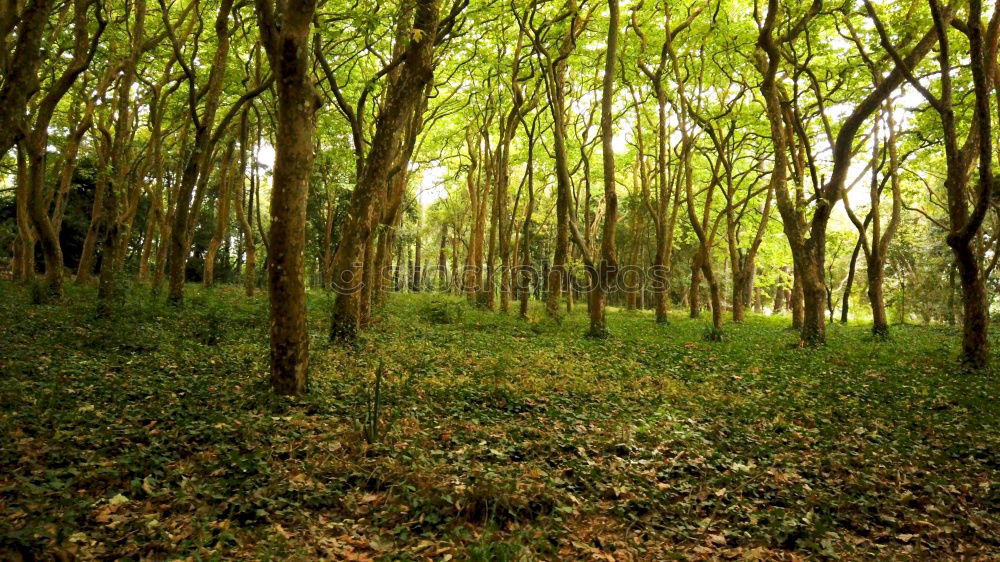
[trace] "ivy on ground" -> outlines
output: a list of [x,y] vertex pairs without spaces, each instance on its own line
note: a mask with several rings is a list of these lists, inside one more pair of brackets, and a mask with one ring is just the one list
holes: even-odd
[[[657,326],[647,312],[611,311],[608,339],[584,338],[587,318],[582,309],[557,324],[474,309],[457,298],[395,294],[361,344],[347,349],[324,341],[329,296],[310,294],[312,363],[309,395],[296,401],[272,396],[267,389],[267,298],[246,299],[234,287],[195,291],[181,309],[161,304],[136,287],[112,318],[95,318],[90,289],[74,289],[62,304],[30,305],[27,290],[3,283],[0,321],[0,555],[4,558],[226,558],[440,560],[739,558],[999,557],[1000,549],[1000,379],[994,373],[971,375],[955,370],[956,332],[948,327],[898,326],[889,341],[873,340],[865,326],[831,326],[828,347],[800,350],[785,318],[751,317],[745,324],[728,326],[725,342],[705,341],[704,322],[677,317]],[[375,375],[382,367],[376,437],[369,436]]]

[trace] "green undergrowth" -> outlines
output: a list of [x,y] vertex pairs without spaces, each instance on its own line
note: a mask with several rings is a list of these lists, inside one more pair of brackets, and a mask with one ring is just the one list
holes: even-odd
[[[772,558],[1000,557],[1000,381],[995,373],[964,375],[955,368],[956,334],[953,328],[899,326],[888,341],[874,340],[865,325],[830,325],[826,348],[800,349],[786,318],[751,317],[742,325],[726,324],[722,342],[705,338],[707,321],[672,316],[669,325],[656,325],[649,313],[611,310],[608,339],[586,338],[587,318],[583,306],[557,325],[533,305],[531,320],[490,312],[442,295],[393,295],[373,326],[355,346],[330,345],[325,340],[329,295],[310,295],[311,377],[309,395],[298,399],[274,398],[267,389],[267,299],[263,294],[248,300],[237,287],[191,288],[180,309],[150,298],[146,287],[130,287],[123,305],[108,318],[95,317],[93,290],[73,288],[61,303],[32,305],[29,289],[2,283],[0,297],[0,558],[217,558],[441,560]],[[382,368],[376,433],[370,426],[376,372]]]

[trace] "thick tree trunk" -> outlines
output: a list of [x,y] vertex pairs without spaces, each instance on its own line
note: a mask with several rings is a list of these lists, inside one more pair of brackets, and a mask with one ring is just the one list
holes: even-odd
[[[39,89],[40,75],[38,71],[43,61],[42,46],[44,42],[45,31],[53,9],[58,3],[54,0],[29,0],[23,4],[19,2],[9,2],[9,10],[21,8],[16,29],[17,42],[14,47],[9,64],[4,69],[7,73],[0,88],[0,154],[5,154],[24,137],[23,119],[27,112],[29,102]],[[25,260],[20,263],[26,263],[33,260]]]
[[961,359],[966,366],[975,370],[981,369],[988,365],[990,358],[990,348],[988,336],[989,326],[989,312],[986,288],[977,256],[971,244],[954,244],[952,248],[956,258],[956,263],[962,288],[963,326],[961,349]]
[[271,387],[277,394],[296,395],[304,393],[307,387],[308,341],[304,271],[304,255],[306,220],[306,205],[314,155],[313,151],[314,117],[320,100],[313,88],[310,66],[308,43],[312,21],[316,6],[315,0],[293,0],[286,2],[280,26],[274,21],[273,6],[269,0],[255,0],[262,41],[266,47],[272,68],[278,77],[276,152],[271,201],[271,226],[269,234],[268,278],[269,282],[271,359]]
[[741,323],[745,321],[745,311],[746,305],[743,298],[743,294],[744,290],[743,286],[744,282],[734,273],[733,279],[732,302],[732,321],[735,323]]
[[26,151],[28,159],[27,179],[28,183],[27,189],[29,193],[28,210],[34,229],[41,244],[45,267],[45,291],[50,297],[58,298],[62,297],[63,271],[63,255],[58,233],[50,220],[44,195],[45,155],[48,136],[47,131],[40,135],[34,133],[24,142],[28,147]]
[[35,269],[35,247],[36,237],[30,214],[30,186],[26,150],[20,145],[17,150],[17,183],[15,187],[17,236],[14,246],[14,276],[18,281],[27,282],[34,279]]
[[818,264],[810,260],[803,268],[803,272],[800,278],[797,293],[793,302],[793,320],[796,315],[796,309],[802,309],[801,328],[801,343],[808,346],[819,345],[825,343],[826,322],[825,313],[827,294],[823,271]]
[[792,329],[803,331],[805,317],[804,302],[805,294],[803,286],[802,276],[798,271],[798,267],[793,267],[794,273],[792,287],[789,296],[789,307],[791,311],[792,319]]
[[889,327],[886,312],[883,292],[884,276],[882,264],[878,264],[875,268],[870,264],[867,271],[868,285],[868,290],[867,292],[871,306],[873,317],[873,325],[872,330],[874,335],[878,337],[886,337],[889,333]]
[[710,339],[714,341],[721,340],[723,325],[723,310],[721,292],[720,286],[712,268],[710,260],[707,259],[702,262],[702,269],[708,285],[712,308],[712,315],[713,329]]

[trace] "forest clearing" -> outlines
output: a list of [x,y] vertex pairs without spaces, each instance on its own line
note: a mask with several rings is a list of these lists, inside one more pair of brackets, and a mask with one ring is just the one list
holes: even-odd
[[1000,559],[1000,392],[993,321],[1000,316],[1000,141],[1000,0],[119,0],[7,0],[0,3],[0,560],[607,560]]
[[[535,306],[531,323],[478,310],[455,298],[407,294],[392,302],[384,319],[352,349],[328,344],[317,320],[310,392],[294,402],[272,395],[266,385],[266,300],[223,288],[194,292],[191,307],[180,310],[137,296],[119,319],[91,322],[88,307],[27,307],[27,295],[6,286],[1,337],[5,379],[0,395],[5,446],[0,464],[5,549],[72,553],[81,559],[157,557],[315,559],[470,559],[474,560],[735,558],[792,559],[797,557],[888,558],[996,557],[1000,532],[1000,409],[997,379],[952,374],[952,330],[907,325],[891,343],[874,341],[863,325],[831,326],[835,343],[819,351],[798,348],[787,317],[750,319],[721,344],[703,340],[703,323],[674,315],[669,326],[655,326],[648,312],[612,311],[615,339],[580,339],[588,318],[581,310],[556,326]],[[379,366],[385,369],[377,433],[367,439],[365,423]],[[325,296],[313,294],[310,308],[319,316]],[[73,291],[74,302],[91,295]]]

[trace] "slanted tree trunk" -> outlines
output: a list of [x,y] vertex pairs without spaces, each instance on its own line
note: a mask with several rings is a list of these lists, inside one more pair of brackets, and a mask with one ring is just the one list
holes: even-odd
[[479,138],[480,132],[473,134],[467,134],[466,142],[470,160],[466,181],[470,204],[470,220],[468,246],[463,280],[464,290],[467,300],[471,303],[476,303],[478,297],[482,291],[483,279],[482,270],[485,224],[485,212],[489,191],[489,177],[479,165],[480,161],[481,143]]
[[49,213],[51,198],[45,188],[45,175],[50,125],[57,106],[78,78],[87,68],[92,60],[106,23],[97,8],[98,28],[92,36],[89,32],[88,13],[91,3],[84,0],[75,0],[73,4],[73,28],[74,42],[71,59],[64,70],[46,90],[35,111],[32,127],[21,143],[27,158],[26,188],[27,208],[34,230],[41,244],[45,265],[46,292],[52,297],[62,297],[63,267],[63,256],[58,232]]
[[[863,222],[853,213],[845,190],[842,197],[847,213],[859,232],[859,244],[866,258],[869,302],[871,306],[873,319],[872,332],[878,338],[886,338],[890,334],[884,299],[884,268],[889,245],[894,235],[901,217],[902,199],[899,179],[897,170],[900,164],[896,143],[895,123],[893,119],[891,103],[886,102],[883,110],[888,136],[884,144],[889,154],[888,171],[885,177],[890,181],[893,201],[890,219],[883,232],[881,206],[882,183],[879,179],[879,161],[883,154],[879,142],[880,127],[876,120],[873,131],[870,191],[870,210]],[[872,240],[869,241],[867,232],[870,226]]]
[[439,23],[438,0],[417,0],[414,11],[413,30],[400,67],[388,86],[385,101],[376,118],[375,131],[362,173],[351,199],[349,217],[342,231],[341,240],[334,258],[334,278],[338,288],[331,317],[330,340],[351,340],[357,337],[360,326],[360,304],[363,264],[366,245],[370,243],[375,225],[380,216],[376,206],[380,190],[384,189],[401,148],[401,135],[417,104],[421,102],[425,86],[433,77],[433,54]]
[[207,184],[207,172],[213,144],[218,139],[212,132],[220,102],[224,75],[227,66],[230,43],[229,19],[234,0],[222,0],[214,24],[217,46],[210,66],[207,84],[202,87],[197,84],[196,67],[184,62],[180,46],[170,24],[164,0],[160,0],[164,24],[177,60],[182,65],[188,84],[188,109],[194,126],[195,136],[192,148],[187,158],[178,186],[170,234],[168,262],[169,266],[168,300],[175,304],[180,304],[183,298],[183,289],[186,278],[186,268],[190,245],[190,233],[197,221],[197,209],[200,203],[201,193],[196,193],[194,189]]
[[843,325],[848,323],[851,292],[856,273],[856,267],[858,258],[861,250],[862,244],[860,236],[852,254],[846,279],[844,291],[842,298],[841,317],[840,321]]
[[[969,369],[978,370],[986,368],[990,361],[989,326],[989,304],[983,270],[974,247],[974,241],[991,204],[994,186],[992,167],[993,150],[992,119],[990,108],[990,87],[998,78],[996,74],[998,9],[993,12],[989,40],[984,40],[981,20],[982,8],[980,0],[970,0],[967,24],[975,100],[974,121],[978,142],[966,143],[968,149],[960,152],[955,141],[955,115],[951,108],[951,88],[949,48],[947,38],[947,25],[935,1],[932,8],[940,43],[939,56],[942,76],[941,117],[945,134],[946,159],[948,171],[945,182],[948,198],[949,218],[951,230],[946,239],[955,256],[962,288],[963,314],[963,333],[960,359]],[[972,146],[978,145],[978,184],[971,214],[968,205],[966,163],[972,160]]]
[[[814,1],[807,12],[795,20],[778,25],[779,15],[784,14],[779,8],[779,0],[769,0],[766,16],[760,28],[757,44],[765,56],[760,57],[759,68],[763,77],[760,88],[769,122],[774,155],[771,177],[785,233],[790,245],[803,304],[800,339],[803,345],[819,345],[825,343],[826,327],[824,310],[827,296],[825,281],[825,260],[826,228],[834,206],[842,192],[853,155],[854,138],[862,125],[887,97],[900,86],[908,73],[929,51],[934,41],[933,32],[926,33],[906,57],[895,57],[896,66],[849,114],[837,134],[833,147],[833,167],[829,179],[818,191],[811,220],[804,216],[804,203],[799,196],[793,199],[786,186],[788,162],[788,133],[782,101],[783,93],[777,78],[782,59],[782,45],[794,41],[800,33],[808,33],[809,23],[820,11],[822,4],[819,0]],[[781,36],[775,36],[776,28],[781,29]]]
[[[39,91],[40,76],[38,71],[44,59],[42,48],[46,28],[53,10],[59,3],[54,0],[28,0],[24,2],[9,2],[7,9],[13,11],[20,8],[18,21],[11,28],[16,34],[17,39],[7,64],[2,67],[4,78],[0,91],[0,154],[5,154],[22,139],[27,128],[24,120],[29,104],[34,94]],[[28,236],[22,239],[22,247]],[[22,265],[29,260],[21,260]]]
[[[989,308],[982,266],[974,244],[992,202],[994,179],[992,169],[993,150],[991,100],[990,92],[997,79],[996,64],[1000,26],[1000,10],[994,9],[986,36],[982,30],[982,0],[970,0],[964,32],[969,42],[969,68],[972,74],[974,107],[971,126],[963,146],[959,146],[953,97],[951,48],[948,33],[954,15],[950,9],[942,8],[937,0],[930,0],[930,10],[934,24],[931,33],[938,43],[937,55],[940,72],[940,93],[937,97],[908,71],[904,76],[926,99],[939,116],[942,126],[946,168],[945,186],[950,228],[946,241],[954,254],[963,292],[964,319],[961,360],[966,367],[975,370],[985,368],[989,362]],[[893,48],[873,6],[866,0],[865,7],[877,30],[883,47],[897,63],[897,70],[906,63]],[[970,199],[967,187],[972,166],[977,159],[979,174],[970,212]]]
[[522,123],[527,136],[527,146],[526,179],[528,196],[522,228],[520,265],[517,284],[519,292],[519,316],[523,319],[527,319],[529,304],[532,288],[532,280],[537,285],[542,283],[533,267],[531,257],[531,227],[535,205],[534,172],[534,149],[536,128],[539,117],[537,112],[530,127],[522,119]]

